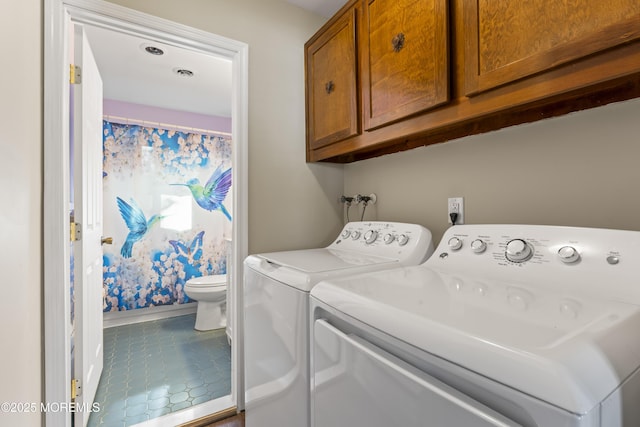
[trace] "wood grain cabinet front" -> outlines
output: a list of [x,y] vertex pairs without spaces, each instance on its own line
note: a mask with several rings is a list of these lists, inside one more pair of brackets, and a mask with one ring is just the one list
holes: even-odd
[[462,0],[463,27],[459,33],[465,40],[465,95],[472,95],[537,74],[605,50],[640,39],[640,1],[636,0],[527,0]]
[[365,130],[370,130],[425,111],[443,104],[449,100],[448,30],[448,11],[447,0],[365,0],[364,15],[361,37],[363,108]]
[[357,63],[356,30],[357,8],[353,7],[347,11],[318,38],[308,43],[305,50],[307,82],[307,133],[308,149],[316,149],[345,139],[359,133],[360,125],[358,104],[359,92],[357,75]]

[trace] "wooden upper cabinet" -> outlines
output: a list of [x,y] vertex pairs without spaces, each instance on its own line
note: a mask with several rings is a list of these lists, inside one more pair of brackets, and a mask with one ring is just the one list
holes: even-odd
[[356,27],[357,8],[353,7],[346,12],[317,38],[309,41],[305,47],[307,82],[307,136],[309,148],[316,149],[359,134],[359,123],[357,65]]
[[364,0],[364,15],[361,35],[362,47],[361,55],[364,127],[369,130],[403,119],[445,103],[449,100],[448,31],[448,0]]
[[349,0],[305,45],[307,145],[307,161],[351,162],[509,126],[538,120],[640,96],[640,0]]
[[465,95],[472,95],[539,73],[587,56],[640,38],[640,0],[499,0],[462,0],[464,31],[459,34],[464,37],[464,64]]

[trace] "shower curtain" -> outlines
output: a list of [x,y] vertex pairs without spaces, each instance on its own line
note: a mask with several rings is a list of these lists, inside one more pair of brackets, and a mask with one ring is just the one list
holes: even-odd
[[103,121],[104,159],[103,164],[104,236],[113,236],[113,245],[104,245],[104,311],[120,311],[191,302],[182,290],[186,281],[196,276],[226,273],[227,238],[231,236],[232,218],[232,191],[231,139],[227,136],[201,134]]

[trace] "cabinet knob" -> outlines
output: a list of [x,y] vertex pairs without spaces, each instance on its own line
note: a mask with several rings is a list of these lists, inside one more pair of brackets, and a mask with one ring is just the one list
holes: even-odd
[[328,81],[325,85],[325,89],[327,94],[329,94],[333,92],[335,88],[333,81]]
[[392,44],[394,52],[400,52],[404,46],[405,40],[405,35],[402,33],[398,33],[392,40]]

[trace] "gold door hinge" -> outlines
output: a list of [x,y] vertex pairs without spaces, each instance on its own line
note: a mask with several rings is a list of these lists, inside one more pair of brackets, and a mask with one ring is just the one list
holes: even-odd
[[73,64],[70,64],[70,84],[80,84],[82,81],[82,74],[81,67]]
[[76,223],[72,221],[70,224],[70,239],[72,242],[81,240],[82,234],[82,230],[81,225],[82,224]]
[[81,384],[80,380],[75,379],[71,379],[71,400],[74,401],[77,397],[81,395]]

